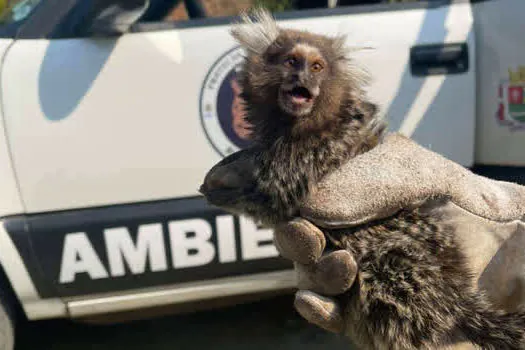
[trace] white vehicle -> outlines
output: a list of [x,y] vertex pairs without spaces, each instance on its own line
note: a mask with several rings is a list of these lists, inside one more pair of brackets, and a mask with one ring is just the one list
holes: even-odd
[[[198,8],[188,10],[191,18],[185,21],[163,21],[176,0],[22,0],[10,9],[0,29],[0,213],[3,223],[0,227],[0,333],[8,335],[1,350],[12,350],[16,311],[30,320],[103,316],[110,313],[294,288],[295,282],[290,263],[280,258],[271,241],[273,233],[242,217],[232,216],[207,205],[197,191],[206,171],[224,156],[247,145],[238,116],[238,92],[234,74],[243,55],[228,32],[232,17],[201,18]],[[334,6],[276,13],[279,24],[324,33],[348,33],[349,44],[376,48],[355,53],[355,58],[374,78],[369,91],[388,117],[392,130],[398,130],[427,147],[482,174],[518,182],[525,173],[525,92],[524,0],[453,1],[431,0],[407,3]]]

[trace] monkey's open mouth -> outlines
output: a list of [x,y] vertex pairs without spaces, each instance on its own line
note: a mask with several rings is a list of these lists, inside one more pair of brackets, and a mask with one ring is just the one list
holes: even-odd
[[288,93],[293,103],[302,104],[302,103],[306,103],[311,101],[313,97],[311,93],[307,88],[303,87],[296,87],[291,90]]

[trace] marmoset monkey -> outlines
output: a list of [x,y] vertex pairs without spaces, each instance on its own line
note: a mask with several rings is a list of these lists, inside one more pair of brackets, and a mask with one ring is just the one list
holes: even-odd
[[[253,19],[244,13],[243,23],[233,26],[232,35],[245,48],[246,56],[239,79],[248,123],[252,125],[253,146],[225,158],[212,169],[200,189],[210,203],[231,212],[248,216],[269,226],[273,226],[297,216],[300,203],[315,187],[319,180],[352,158],[375,147],[386,133],[386,124],[379,116],[376,105],[368,100],[364,91],[365,78],[353,64],[343,36],[331,37],[278,27],[270,13],[264,10],[256,10]],[[473,278],[452,228],[437,216],[430,216],[416,209],[399,213],[392,217],[353,228],[324,231],[334,245],[347,250],[355,257],[360,272],[351,290],[339,297],[348,316],[346,333],[360,348],[392,350],[445,348],[460,336],[484,349],[525,349],[525,312],[506,313],[493,307],[484,296],[473,288]],[[221,172],[219,168],[230,161],[242,164],[233,172]]]

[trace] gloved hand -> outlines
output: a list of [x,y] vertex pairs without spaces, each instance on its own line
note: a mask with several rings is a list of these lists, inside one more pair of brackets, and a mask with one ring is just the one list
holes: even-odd
[[[282,256],[293,261],[298,275],[299,288],[295,300],[295,308],[307,320],[327,330],[334,332],[344,332],[346,316],[343,309],[344,305],[338,305],[335,297],[351,287],[358,269],[352,256],[346,251],[325,252],[326,241],[321,228],[339,228],[362,224],[377,219],[388,217],[402,208],[420,208],[442,214],[444,219],[453,224],[457,229],[458,236],[476,278],[477,287],[484,291],[495,305],[507,310],[514,310],[525,303],[525,227],[522,219],[525,213],[525,187],[514,184],[492,180],[474,174],[463,167],[418,145],[409,139],[397,134],[391,134],[376,148],[351,160],[341,169],[325,178],[302,206],[301,217],[280,225],[275,230],[275,243]],[[471,346],[470,343],[456,346]]]
[[[525,213],[525,187],[514,184],[487,179],[476,175],[459,165],[418,145],[410,139],[397,134],[390,134],[381,144],[370,151],[351,160],[340,169],[326,177],[304,203],[301,209],[301,217],[279,225],[275,229],[275,243],[281,255],[294,262],[298,278],[298,290],[295,300],[295,307],[304,318],[320,327],[333,332],[345,332],[345,322],[351,322],[352,316],[344,313],[344,305],[338,305],[337,296],[350,288],[354,281],[358,268],[351,254],[345,250],[325,251],[326,240],[321,228],[343,228],[390,216],[400,210],[418,207],[438,214],[455,227],[471,268],[475,274],[477,287],[484,290],[494,304],[510,311],[523,304],[525,299],[525,227],[522,220]],[[250,164],[241,152],[217,164],[206,177],[205,186],[208,194],[212,189],[228,188],[235,189],[250,181]]]

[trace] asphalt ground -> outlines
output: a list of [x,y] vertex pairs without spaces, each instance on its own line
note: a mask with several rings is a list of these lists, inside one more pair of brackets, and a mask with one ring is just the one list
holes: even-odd
[[290,349],[313,350],[321,349],[340,350],[356,350],[344,338],[324,331],[307,323],[293,310],[292,295],[284,295],[245,304],[186,314],[172,315],[136,321],[106,325],[80,323],[67,320],[54,320],[23,323],[17,333],[15,350],[85,350],[89,349],[106,350],[135,349],[162,350],[166,349],[175,350],[211,349],[216,350],[265,350]]

